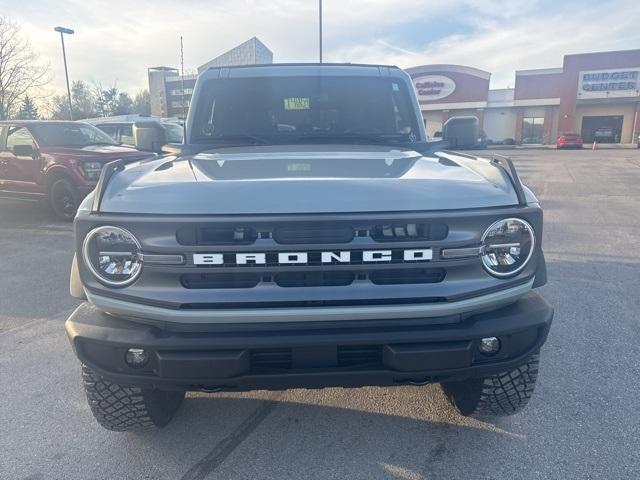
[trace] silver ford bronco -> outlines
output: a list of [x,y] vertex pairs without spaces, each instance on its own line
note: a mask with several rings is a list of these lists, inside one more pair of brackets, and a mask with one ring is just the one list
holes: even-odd
[[264,389],[420,385],[439,382],[449,401],[462,415],[508,415],[520,411],[530,399],[538,373],[539,351],[549,332],[554,309],[533,290],[547,282],[542,244],[543,214],[537,199],[520,181],[511,160],[503,157],[478,157],[446,150],[455,140],[445,131],[442,141],[428,143],[420,110],[409,76],[397,67],[370,65],[286,64],[208,69],[198,78],[187,120],[185,143],[163,158],[139,161],[117,160],[105,166],[97,186],[80,207],[75,220],[76,254],[71,271],[71,294],[84,301],[66,322],[66,330],[81,365],[90,409],[101,425],[115,431],[168,424],[189,390],[210,392]]

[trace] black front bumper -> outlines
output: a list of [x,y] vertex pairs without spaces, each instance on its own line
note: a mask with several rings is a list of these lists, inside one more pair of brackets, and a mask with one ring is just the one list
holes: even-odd
[[[333,386],[353,387],[371,385],[393,385],[409,383],[427,383],[489,375],[511,369],[525,362],[546,340],[553,317],[553,309],[538,293],[530,292],[511,306],[453,321],[450,317],[435,325],[433,318],[425,319],[318,323],[303,325],[242,325],[202,332],[171,331],[114,317],[104,313],[87,303],[80,306],[66,322],[66,329],[76,354],[80,360],[108,379],[123,384],[163,388],[226,390],[317,388]],[[124,361],[127,348],[144,348],[149,354],[149,361],[143,368],[132,368]],[[502,349],[493,356],[483,355],[478,349],[479,339],[495,335],[501,340]]]

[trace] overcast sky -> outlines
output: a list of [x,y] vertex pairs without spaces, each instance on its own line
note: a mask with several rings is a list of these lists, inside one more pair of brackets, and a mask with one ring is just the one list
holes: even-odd
[[[599,2],[534,0],[522,1],[438,0],[324,0],[324,61],[382,63],[406,67],[430,63],[450,63],[471,66],[492,72],[491,88],[513,86],[515,69],[561,67],[563,54],[640,48],[640,9],[637,0],[619,0]],[[160,65],[179,66],[179,35],[185,36],[185,69],[192,69],[253,36],[260,38],[274,53],[274,62],[305,62],[317,60],[317,0],[311,0],[99,0],[0,0],[0,13],[20,24],[34,47],[50,65],[54,76],[51,88],[58,91],[64,90],[64,74],[58,37],[52,27],[61,25],[75,29],[76,34],[66,39],[70,77],[134,92],[147,87],[146,67]]]

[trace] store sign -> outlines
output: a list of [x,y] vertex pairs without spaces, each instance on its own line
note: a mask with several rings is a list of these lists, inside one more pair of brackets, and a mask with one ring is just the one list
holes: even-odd
[[452,94],[455,90],[456,86],[454,81],[447,77],[440,75],[428,75],[422,77],[414,78],[413,80],[416,91],[420,100],[431,101],[442,99]]
[[579,77],[579,84],[577,97],[582,99],[597,98],[622,97],[636,97],[640,95],[640,67],[633,69],[602,70],[596,71],[581,71]]

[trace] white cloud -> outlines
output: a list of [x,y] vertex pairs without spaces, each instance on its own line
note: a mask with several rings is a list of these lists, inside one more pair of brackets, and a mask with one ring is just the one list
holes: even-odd
[[[636,2],[628,0],[616,0],[598,4],[581,3],[543,4],[543,0],[529,2],[465,0],[324,0],[325,58],[329,61],[341,61],[396,64],[404,67],[426,63],[457,63],[484,69],[493,73],[492,87],[502,87],[513,83],[513,70],[560,66],[564,53],[634,48],[640,46],[640,30],[637,26]],[[317,0],[215,0],[187,0],[180,2],[169,0],[112,0],[108,1],[68,0],[59,3],[42,0],[0,0],[4,3],[3,12],[22,24],[33,45],[51,64],[55,76],[52,88],[59,91],[64,90],[64,74],[58,37],[51,28],[59,24],[75,28],[76,34],[66,39],[71,79],[98,81],[105,85],[117,84],[119,88],[133,92],[146,86],[146,67],[179,64],[179,35],[184,35],[186,68],[194,68],[255,34],[273,50],[276,61],[317,61]],[[421,21],[428,27],[446,19],[468,24],[468,31],[454,34],[445,32],[437,39],[408,41],[402,30],[407,26]]]

